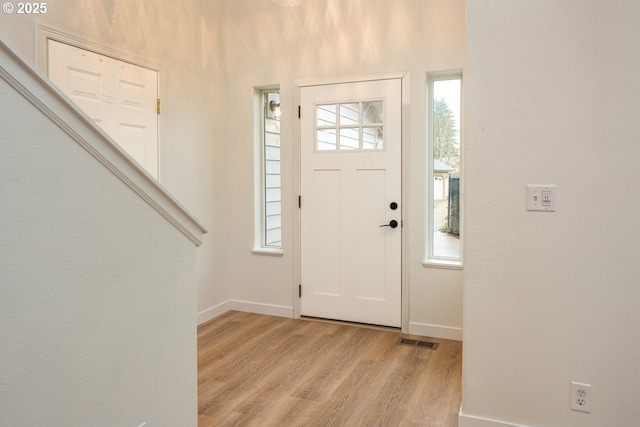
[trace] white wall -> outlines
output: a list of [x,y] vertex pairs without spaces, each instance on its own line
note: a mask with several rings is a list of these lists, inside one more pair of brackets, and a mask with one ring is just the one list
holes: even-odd
[[225,160],[220,158],[226,139],[226,71],[224,52],[225,2],[169,1],[135,1],[119,0],[99,2],[92,0],[69,0],[47,3],[48,12],[41,15],[0,14],[0,32],[29,58],[34,61],[34,25],[39,24],[163,65],[165,80],[161,82],[163,102],[160,118],[160,182],[209,229],[203,244],[197,252],[198,312],[229,300],[229,291],[226,283],[219,280],[217,274],[227,267],[217,261],[223,258],[218,252],[224,252],[224,247],[213,243],[220,227],[224,228],[215,209],[224,210],[225,201],[218,197],[227,177],[221,172]]
[[116,426],[162,425],[171,426],[197,426],[197,410],[195,245],[176,228],[10,86],[0,79],[0,255],[0,425],[7,426]]
[[[425,88],[427,72],[460,69],[464,67],[464,1],[304,1],[300,7],[279,7],[269,0],[228,2],[227,64],[228,76],[228,142],[218,155],[225,159],[225,181],[233,184],[219,190],[226,203],[223,221],[227,226],[217,236],[227,253],[220,253],[229,269],[221,273],[221,280],[230,285],[232,299],[254,303],[282,313],[290,313],[294,303],[294,245],[293,236],[297,202],[296,183],[299,178],[294,173],[298,159],[294,159],[294,127],[298,126],[294,90],[296,81],[359,76],[408,70],[410,83],[410,152],[408,165],[410,209],[408,216],[411,232],[409,261],[410,265],[410,319],[419,330],[428,330],[434,334],[459,334],[462,323],[462,275],[460,271],[429,269],[422,266],[425,242],[425,133],[426,111]],[[281,125],[283,201],[283,257],[252,254],[253,236],[253,120],[252,87],[280,85],[282,110]]]
[[[535,426],[639,426],[640,410],[638,403],[640,362],[639,269],[640,243],[639,212],[640,108],[640,81],[637,74],[640,63],[640,3],[636,1],[524,1],[490,0],[467,3],[466,146],[466,236],[464,306],[463,426],[478,425],[477,417]],[[525,184],[557,184],[557,213],[525,212],[524,204]],[[585,382],[593,385],[593,414],[569,411],[569,381]]]

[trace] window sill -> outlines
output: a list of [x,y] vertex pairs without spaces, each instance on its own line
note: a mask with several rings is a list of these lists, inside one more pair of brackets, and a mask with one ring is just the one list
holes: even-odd
[[461,270],[463,269],[463,265],[461,261],[447,260],[433,259],[429,259],[422,262],[423,267],[430,268],[439,268],[446,269]]
[[280,257],[283,256],[283,252],[281,248],[273,248],[261,247],[259,248],[254,248],[252,251],[253,254],[259,255],[276,256]]

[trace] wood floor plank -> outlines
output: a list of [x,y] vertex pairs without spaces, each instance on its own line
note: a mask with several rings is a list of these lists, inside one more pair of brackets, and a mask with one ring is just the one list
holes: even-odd
[[275,326],[280,324],[279,319],[269,316],[266,320],[245,315],[248,313],[242,313],[246,316],[241,316],[231,321],[223,320],[224,334],[216,335],[216,339],[210,342],[215,344],[199,349],[198,356],[199,372],[205,373],[206,369],[212,369],[216,368],[216,363],[221,361],[225,364],[228,360],[228,354],[246,354],[250,353],[246,349],[256,345],[255,343],[260,341],[262,336],[273,332]]
[[427,426],[446,426],[452,410],[452,406],[456,405],[456,424],[460,398],[460,387],[450,387],[452,383],[461,384],[461,347],[459,342],[440,340],[433,340],[439,342],[440,346],[437,351],[428,351],[432,357],[426,370],[422,372],[420,381],[413,396],[407,406],[411,409],[405,413],[401,425],[409,425],[413,423],[421,423]]
[[321,425],[325,427],[345,425],[345,421],[353,414],[355,408],[361,401],[363,393],[358,393],[359,390],[363,391],[367,389],[362,385],[371,378],[375,373],[375,361],[366,359],[360,361],[353,371],[344,379],[330,400],[317,411],[311,418],[322,421]]
[[225,406],[230,410],[238,404],[241,400],[245,399],[248,392],[259,386],[261,380],[271,369],[275,369],[276,363],[284,359],[289,351],[301,340],[301,335],[295,335],[284,341],[278,351],[273,352],[269,358],[260,358],[256,356],[261,355],[261,349],[256,349],[257,353],[243,358],[244,362],[241,367],[237,361],[230,362],[230,368],[225,370],[221,377],[216,377],[216,381],[224,382],[226,384],[220,390],[220,395],[226,397],[217,401],[213,401],[202,413],[207,415],[220,409],[221,405]]
[[351,369],[357,362],[358,354],[361,350],[360,346],[368,347],[371,343],[369,342],[375,331],[367,329],[345,327],[345,330],[335,337],[335,346],[329,353],[324,355],[316,364],[315,375],[297,389],[293,394],[294,397],[322,402],[326,402],[329,397],[338,385],[343,375]]
[[273,396],[291,396],[298,385],[309,381],[309,377],[312,373],[316,360],[312,355],[325,354],[335,342],[335,338],[331,336],[321,336],[317,339],[309,339],[307,343],[301,345],[297,352],[293,352],[287,356],[287,361],[278,369],[273,369],[263,380],[264,382],[261,387],[255,387],[253,391],[241,402],[233,410],[254,416],[265,410],[270,410],[271,402],[264,399],[264,395]]
[[439,349],[433,350],[397,345],[400,332],[302,320],[287,319],[246,313],[229,312],[199,327],[198,338],[199,426],[350,426],[438,426],[457,427],[457,415],[460,404],[461,342],[438,340]]
[[312,416],[316,409],[322,405],[321,403],[293,397],[288,397],[276,401],[272,410],[266,413],[255,423],[250,425],[271,426],[295,426],[314,427],[319,425],[317,419],[313,419]]
[[368,408],[362,413],[361,418],[363,425],[377,426],[396,425],[401,418],[405,403],[415,389],[417,381],[415,371],[424,368],[428,362],[423,359],[412,357],[413,349],[399,349],[398,353],[387,367],[378,363],[378,369],[385,374],[380,375],[380,381],[376,384],[376,388],[379,392],[369,397]]

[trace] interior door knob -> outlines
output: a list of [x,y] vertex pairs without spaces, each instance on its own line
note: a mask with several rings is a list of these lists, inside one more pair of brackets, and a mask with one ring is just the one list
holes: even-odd
[[390,209],[392,210],[396,210],[398,208],[398,204],[395,202],[391,202],[390,205]]
[[385,224],[379,226],[381,227],[387,227],[396,228],[398,226],[398,222],[396,220],[392,220],[388,223],[390,224]]

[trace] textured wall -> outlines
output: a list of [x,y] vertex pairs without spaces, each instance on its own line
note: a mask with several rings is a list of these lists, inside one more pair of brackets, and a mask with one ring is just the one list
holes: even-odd
[[[536,426],[640,425],[638,373],[640,369],[640,319],[637,303],[640,299],[638,258],[640,254],[638,218],[640,199],[636,184],[640,181],[638,134],[640,130],[640,85],[637,75],[640,58],[637,42],[640,38],[640,3],[633,1],[497,1],[468,2],[467,25],[466,246],[464,327],[463,412],[468,415]],[[525,212],[525,184],[557,184],[557,213]],[[569,381],[585,382],[593,385],[593,414],[578,413],[569,409]]]
[[197,424],[197,396],[195,300],[195,245],[79,145],[0,79],[0,248],[0,426],[50,426],[138,426],[144,422],[148,425],[185,426]]

